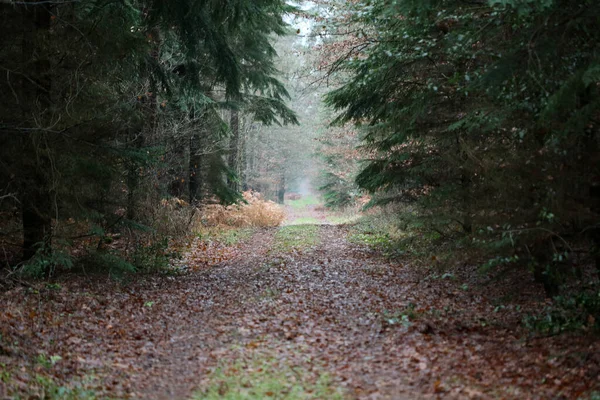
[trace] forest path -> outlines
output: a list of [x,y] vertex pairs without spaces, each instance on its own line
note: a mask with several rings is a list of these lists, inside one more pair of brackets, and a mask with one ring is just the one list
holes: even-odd
[[[38,393],[40,398],[64,398],[215,399],[226,398],[267,399],[418,399],[422,398],[471,399],[587,399],[579,395],[600,389],[600,343],[592,337],[576,336],[532,337],[519,326],[528,300],[537,298],[526,290],[536,290],[527,273],[506,284],[466,281],[473,271],[440,274],[432,267],[418,267],[387,260],[354,240],[351,226],[318,224],[294,224],[258,230],[234,250],[228,260],[210,267],[190,265],[181,275],[133,275],[127,283],[100,276],[64,276],[55,282],[31,287],[18,287],[0,294],[0,392]],[[42,394],[69,390],[72,396],[42,396]],[[515,291],[520,294],[509,300],[502,297]]]
[[[426,267],[420,268],[385,259],[367,247],[354,243],[352,228],[346,225],[300,224],[296,218],[288,226],[260,231],[240,249],[238,257],[205,271],[178,279],[165,295],[164,302],[174,308],[163,308],[156,323],[177,316],[169,325],[168,340],[161,349],[163,356],[154,360],[151,368],[134,378],[136,391],[141,398],[166,399],[187,398],[194,392],[197,399],[244,398],[317,399],[509,399],[586,398],[576,394],[599,390],[600,343],[589,337],[532,337],[520,327],[521,309],[533,306],[531,290],[537,290],[526,273],[503,285],[464,280],[460,273],[441,275]],[[515,290],[521,294],[508,301],[503,297]]]
[[335,214],[326,208],[323,204],[322,200],[318,198],[318,194],[310,193],[297,200],[286,200],[285,202],[286,218],[284,222],[284,226],[293,225],[297,225],[314,224],[318,225],[323,224],[331,224],[337,222]]
[[[154,301],[163,305],[159,319],[177,315],[180,323],[169,323],[168,339],[161,343],[158,354],[144,374],[132,376],[138,397],[160,399],[185,398],[195,391],[203,390],[207,398],[219,398],[239,392],[254,393],[254,398],[288,395],[292,398],[402,398],[407,391],[403,369],[406,363],[412,363],[415,359],[405,358],[401,354],[417,354],[397,335],[388,335],[382,316],[383,310],[396,308],[405,301],[403,275],[357,249],[347,241],[347,227],[332,225],[297,225],[262,231],[246,244],[244,255],[201,273],[192,274],[181,279]],[[207,373],[208,367],[222,366],[221,373]],[[272,371],[258,377],[257,371]],[[412,393],[408,398],[419,398]]]

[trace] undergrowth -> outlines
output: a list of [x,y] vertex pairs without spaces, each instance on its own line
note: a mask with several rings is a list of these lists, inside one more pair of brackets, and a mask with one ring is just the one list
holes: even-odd
[[542,334],[553,335],[569,331],[592,331],[596,333],[600,333],[600,287],[593,288],[595,289],[584,292],[559,296],[554,297],[552,304],[545,307],[541,313],[536,315],[529,315],[524,318],[523,322],[526,327],[531,330]]
[[357,220],[353,227],[347,239],[352,243],[368,246],[374,250],[381,252],[384,256],[392,258],[403,255],[407,250],[406,243],[402,243],[411,236],[400,230],[399,227],[400,221],[397,215],[385,213],[378,213],[376,214],[366,215]]
[[200,223],[205,226],[255,227],[270,227],[279,226],[285,218],[285,213],[282,207],[271,201],[267,201],[262,199],[259,193],[247,191],[242,194],[245,202],[226,206],[216,204],[205,206],[202,211]]
[[328,222],[332,224],[337,225],[349,224],[357,221],[361,217],[357,210],[353,212],[349,212],[333,213],[328,214],[326,218]]
[[[431,272],[427,279],[455,279],[455,266],[468,264],[479,267],[479,277],[475,277],[474,282],[483,277],[496,281],[504,279],[520,269],[532,273],[531,260],[527,266],[526,259],[515,254],[516,233],[511,236],[503,233],[503,227],[489,227],[478,229],[468,235],[449,225],[443,231],[405,208],[400,207],[361,217],[352,227],[348,241],[370,247],[388,258],[410,258],[411,264]],[[583,278],[570,271],[575,268],[569,264],[569,253],[554,253],[548,264],[556,269],[545,268],[541,277],[548,279],[550,272],[560,271],[565,275],[556,280],[562,281],[559,295],[552,296],[552,303],[539,312],[524,316],[522,325],[530,331],[545,335],[556,335],[568,331],[591,332],[600,333],[600,284],[588,282],[586,287],[582,286]],[[456,281],[464,289],[469,287],[468,283]],[[569,280],[572,275],[576,278]]]
[[[36,373],[28,379],[26,387],[17,384],[23,377],[16,376],[23,374],[19,371],[9,371],[4,364],[0,364],[0,394],[5,395],[7,399],[31,399],[54,400],[85,400],[108,399],[105,394],[98,390],[99,386],[99,382],[94,376],[90,375],[67,382],[60,383],[51,375],[41,372]],[[51,369],[56,361],[52,357],[47,358],[41,353],[36,360],[37,365],[42,371]],[[3,384],[6,392],[2,393]]]
[[53,241],[53,248],[49,250],[41,248],[33,259],[19,267],[19,274],[26,279],[44,279],[52,276],[57,272],[71,270],[75,272],[107,274],[119,280],[128,275],[139,273],[172,273],[172,259],[180,257],[179,250],[183,248],[196,237],[204,241],[218,242],[226,246],[232,246],[250,237],[256,227],[279,226],[285,217],[283,208],[272,202],[262,200],[259,193],[245,192],[244,197],[245,202],[228,206],[212,205],[199,209],[180,199],[174,198],[161,200],[159,206],[141,215],[147,225],[137,224],[132,221],[114,226],[111,230],[84,222],[71,224],[78,229],[76,234],[86,238],[75,244],[57,239]]

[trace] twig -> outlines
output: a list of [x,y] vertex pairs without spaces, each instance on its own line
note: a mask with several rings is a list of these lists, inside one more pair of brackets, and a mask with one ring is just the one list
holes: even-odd
[[5,195],[0,196],[0,202],[4,200],[4,199],[11,198],[15,200],[16,202],[20,204],[20,202],[16,196],[16,194],[14,193],[10,193]]

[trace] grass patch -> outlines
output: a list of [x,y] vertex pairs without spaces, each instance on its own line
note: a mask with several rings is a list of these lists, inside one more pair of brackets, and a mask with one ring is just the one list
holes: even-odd
[[307,208],[308,206],[312,206],[321,205],[322,201],[318,197],[314,195],[306,195],[297,200],[286,200],[285,204],[290,206],[296,210],[301,210]]
[[318,225],[292,225],[290,226],[286,226],[279,229],[275,236],[275,242],[273,247],[277,250],[282,251],[289,251],[293,249],[302,249],[317,245],[319,241],[318,236]]
[[73,384],[70,386],[63,386],[57,383],[50,378],[38,375],[32,388],[35,394],[33,398],[40,398],[48,400],[94,400],[103,398],[107,398],[105,395],[97,393],[95,390],[86,388],[84,383]]
[[439,234],[428,231],[414,221],[413,217],[401,211],[396,212],[382,211],[377,213],[360,217],[353,225],[348,238],[349,242],[367,246],[379,252],[386,257],[393,258],[408,256],[426,258],[435,253],[439,258],[438,248],[434,244],[438,238]]
[[326,219],[330,223],[336,225],[340,225],[347,224],[355,222],[360,218],[360,214],[356,213],[352,215],[338,214],[333,214],[327,215]]
[[261,294],[259,298],[259,300],[275,300],[280,297],[281,293],[280,292],[277,288],[273,288],[267,287]]
[[309,371],[299,366],[291,367],[282,363],[274,358],[255,357],[248,360],[238,361],[232,365],[222,365],[211,374],[209,385],[193,397],[194,400],[204,400],[223,399],[227,400],[258,399],[287,399],[291,400],[310,399],[344,399],[341,390],[333,385],[330,377],[326,374],[317,374],[313,371]]
[[360,218],[353,227],[348,239],[352,243],[361,245],[365,245],[375,250],[380,252],[387,257],[393,257],[401,255],[405,253],[399,243],[402,234],[398,229],[396,222],[393,218],[387,218],[381,214],[376,216],[367,216]]
[[308,225],[312,224],[315,225],[321,224],[321,221],[316,218],[312,217],[299,217],[290,222],[289,225]]

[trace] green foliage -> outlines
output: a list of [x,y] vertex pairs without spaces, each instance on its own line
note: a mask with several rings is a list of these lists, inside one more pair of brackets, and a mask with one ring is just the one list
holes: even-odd
[[410,303],[405,309],[392,311],[388,310],[383,311],[380,316],[382,320],[382,327],[390,327],[396,325],[401,325],[405,328],[411,326],[413,322],[419,318],[419,314],[414,311],[416,306],[412,303]]
[[358,197],[362,194],[357,185],[355,179],[361,165],[356,162],[358,152],[355,147],[359,145],[359,136],[356,130],[349,123],[341,127],[331,127],[323,133],[319,140],[320,145],[316,152],[321,162],[321,174],[318,180],[318,190],[322,193],[326,208],[341,209],[354,204]]
[[330,223],[335,225],[350,224],[354,222],[360,218],[360,214],[355,210],[347,210],[337,214],[329,213],[327,216],[327,221]]
[[[68,382],[57,383],[56,379],[51,376],[40,373],[33,375],[26,388],[21,387],[20,395],[25,395],[25,397],[14,396],[9,398],[21,399],[22,398],[33,398],[47,400],[85,400],[108,399],[102,392],[95,389],[100,386],[96,379],[92,376],[87,376],[82,379],[78,379]],[[0,383],[5,384],[9,395],[14,386],[15,382],[18,382],[15,377],[16,373],[8,368],[4,364],[0,364],[1,369],[0,376]],[[40,353],[35,361],[40,366],[47,370],[52,369],[56,363],[62,359],[59,355],[54,355],[49,357]],[[25,394],[21,391],[25,389]]]
[[[492,1],[473,7],[450,1],[418,2],[358,1],[347,5],[361,34],[354,39],[363,46],[355,46],[339,60],[339,72],[350,77],[343,84],[329,93],[325,101],[338,112],[335,124],[353,123],[361,130],[363,148],[368,156],[355,182],[373,195],[372,205],[400,201],[411,205],[417,212],[409,218],[421,221],[420,234],[430,233],[455,243],[455,247],[473,246],[490,260],[482,269],[490,271],[500,265],[528,265],[550,293],[568,278],[563,272],[564,252],[576,241],[585,240],[586,229],[596,231],[599,219],[597,195],[593,195],[593,184],[599,175],[600,144],[598,68],[600,32],[593,26],[600,13],[600,4],[590,0]],[[495,231],[488,238],[477,233],[490,227]]]
[[342,179],[331,173],[324,173],[322,179],[326,182],[317,189],[322,192],[326,208],[339,209],[352,204],[353,197],[351,195],[353,187],[352,183]]
[[134,265],[124,259],[121,255],[109,252],[101,252],[93,252],[82,258],[79,262],[83,269],[87,273],[97,273],[108,274],[117,278],[118,279],[123,278],[124,275],[136,272],[136,269]]
[[300,218],[296,218],[288,225],[304,225],[317,224],[317,225],[321,223],[317,218],[311,217],[298,217]]
[[131,258],[131,263],[133,266],[135,271],[145,273],[150,273],[163,272],[168,270],[170,260],[173,255],[168,252],[169,245],[169,241],[168,237],[164,237],[160,238],[155,238],[149,243],[145,245],[141,244],[136,247]]
[[382,213],[362,217],[356,221],[356,223],[352,225],[352,229],[348,237],[350,242],[369,247],[379,252],[386,257],[392,258],[403,256],[406,252],[406,243],[403,242],[405,235],[398,229],[401,223],[395,215],[387,213]]
[[[289,96],[274,67],[273,36],[286,33],[282,15],[294,9],[281,0],[220,2],[152,1],[146,4],[92,0],[83,2],[29,5],[24,3],[0,5],[2,22],[0,36],[11,39],[0,50],[0,64],[10,73],[0,80],[0,90],[11,94],[0,100],[0,146],[5,167],[0,171],[0,186],[33,215],[23,220],[27,259],[32,253],[31,245],[64,221],[91,222],[99,237],[132,223],[155,227],[148,208],[156,207],[167,194],[196,198],[215,195],[227,204],[240,200],[240,194],[228,187],[225,181],[236,178],[223,159],[227,150],[229,129],[223,119],[222,109],[245,108],[263,123],[297,123],[296,115],[284,104]],[[184,164],[188,160],[198,171],[196,187],[192,188],[188,178],[197,174]],[[51,263],[36,260],[36,269],[52,268]],[[142,254],[142,263],[147,264],[149,258]]]
[[374,232],[369,232],[365,233],[359,233],[353,234],[349,236],[349,240],[353,243],[361,244],[366,245],[380,251],[384,254],[389,255],[395,249],[395,245],[391,239],[389,233],[382,232],[378,233]]
[[26,278],[41,278],[53,275],[57,269],[62,270],[70,270],[73,266],[73,259],[67,250],[57,249],[53,251],[49,251],[43,243],[40,243],[35,256],[23,265],[19,273]]
[[546,307],[544,311],[539,315],[527,316],[523,321],[525,326],[529,329],[544,334],[558,334],[567,331],[572,331],[591,330],[597,333],[600,332],[600,290],[596,289],[576,294],[555,297],[552,304]]
[[93,400],[104,397],[99,395],[94,389],[87,389],[85,383],[79,383],[68,386],[59,385],[52,379],[46,376],[38,375],[35,379],[35,386],[29,389],[32,395],[36,395],[36,398],[47,400]]
[[600,392],[593,391],[589,396],[583,397],[579,397],[578,400],[600,400]]

